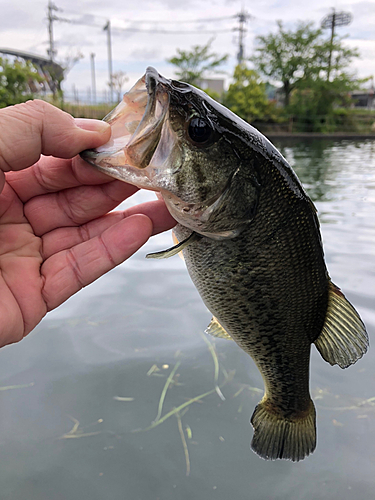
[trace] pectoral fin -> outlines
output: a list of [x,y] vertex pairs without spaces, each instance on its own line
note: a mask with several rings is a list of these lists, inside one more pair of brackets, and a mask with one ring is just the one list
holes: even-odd
[[209,325],[205,331],[205,333],[209,334],[215,337],[220,338],[231,340],[233,340],[232,338],[220,324],[217,319],[213,317]]
[[357,312],[337,286],[330,282],[329,285],[329,295],[327,312],[325,322],[321,333],[315,342],[315,344],[323,359],[332,365],[337,364],[343,369],[353,364],[365,354],[368,348],[369,341],[365,326],[361,320]]
[[192,232],[190,236],[181,242],[174,246],[164,251],[147,254],[146,257],[147,258],[159,259],[168,258],[177,254],[189,245],[195,241],[199,240],[202,236],[194,232]]
[[[176,236],[174,230],[172,230],[172,239],[176,246],[177,245],[179,244],[179,241]],[[180,252],[178,254],[180,258],[184,261],[185,261],[182,250],[180,250]]]

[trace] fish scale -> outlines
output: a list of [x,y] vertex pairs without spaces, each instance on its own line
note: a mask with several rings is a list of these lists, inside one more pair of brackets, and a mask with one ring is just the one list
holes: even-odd
[[[310,227],[315,225],[309,201],[299,199],[290,190],[286,191],[290,199],[283,195],[283,189],[267,191],[268,179],[273,174],[263,172],[261,184],[266,187],[260,198],[257,214],[251,224],[236,239],[228,241],[216,241],[205,238],[195,242],[184,250],[184,257],[191,277],[206,305],[237,343],[253,357],[265,378],[271,373],[273,379],[266,382],[273,399],[277,398],[276,390],[281,397],[279,404],[287,407],[290,403],[285,404],[285,391],[295,394],[294,406],[298,408],[298,397],[305,401],[308,397],[308,377],[310,344],[319,336],[326,314],[319,314],[320,309],[325,311],[328,293],[327,273],[324,263],[319,237]],[[185,239],[188,230],[179,225],[175,230],[178,240]],[[288,225],[283,224],[277,212],[281,212],[283,218],[289,221]],[[303,362],[299,356],[297,365],[295,361],[297,352],[303,356]],[[297,213],[294,204],[303,205]],[[316,269],[315,275],[311,273],[310,269]]]
[[[214,336],[233,339],[254,360],[264,380],[265,392],[250,418],[254,429],[252,448],[261,458],[301,460],[314,451],[316,444],[316,425],[315,408],[309,393],[310,350],[313,342],[325,361],[344,368],[356,362],[368,349],[368,336],[359,315],[337,287],[331,282],[325,264],[318,220],[316,210],[292,169],[282,156],[262,134],[202,92],[189,85],[164,78],[149,67],[144,77],[124,96],[124,101],[109,115],[112,132],[111,142],[97,149],[82,153],[82,157],[97,168],[114,177],[160,193],[173,217],[179,222],[174,231],[180,243],[169,250],[148,256],[157,258],[170,257],[182,250],[189,274],[213,318],[206,331]],[[132,137],[128,126],[129,119],[140,118]],[[145,110],[142,92],[148,97]]]

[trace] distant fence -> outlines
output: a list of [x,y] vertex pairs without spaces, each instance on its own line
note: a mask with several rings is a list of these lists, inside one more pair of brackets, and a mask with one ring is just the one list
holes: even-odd
[[[254,121],[252,125],[266,135],[288,135],[310,133],[333,134],[337,133],[344,134],[356,134],[375,135],[375,112],[359,113],[351,112],[351,110],[347,113],[337,113],[330,115],[312,115],[290,116],[286,117],[283,121],[278,123],[274,122]],[[61,104],[61,108],[76,117],[81,117],[102,119],[114,108],[117,103],[102,103],[94,105],[65,102]]]
[[100,119],[104,118],[115,106],[115,104],[107,104],[87,105],[83,105],[63,102],[60,106],[63,110],[75,117],[91,118]]

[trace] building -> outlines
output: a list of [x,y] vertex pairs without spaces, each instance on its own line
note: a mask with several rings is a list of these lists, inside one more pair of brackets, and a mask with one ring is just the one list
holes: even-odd
[[351,95],[354,107],[358,108],[375,109],[374,87],[373,86],[369,89],[362,90],[358,90],[351,92]]
[[198,87],[205,91],[209,89],[215,92],[220,95],[224,92],[224,79],[216,79],[204,78],[202,79],[197,81],[196,84]]

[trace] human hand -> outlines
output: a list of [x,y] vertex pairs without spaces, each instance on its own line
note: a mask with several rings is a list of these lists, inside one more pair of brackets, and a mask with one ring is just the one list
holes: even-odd
[[0,347],[20,340],[34,328],[47,312],[55,308],[79,290],[128,258],[147,241],[150,236],[171,228],[175,223],[162,201],[158,200],[133,207],[127,210],[108,213],[122,201],[136,192],[137,188],[109,177],[95,170],[76,155],[84,149],[99,147],[110,139],[110,127],[106,123],[93,120],[76,119],[43,101],[30,102],[0,110]]

